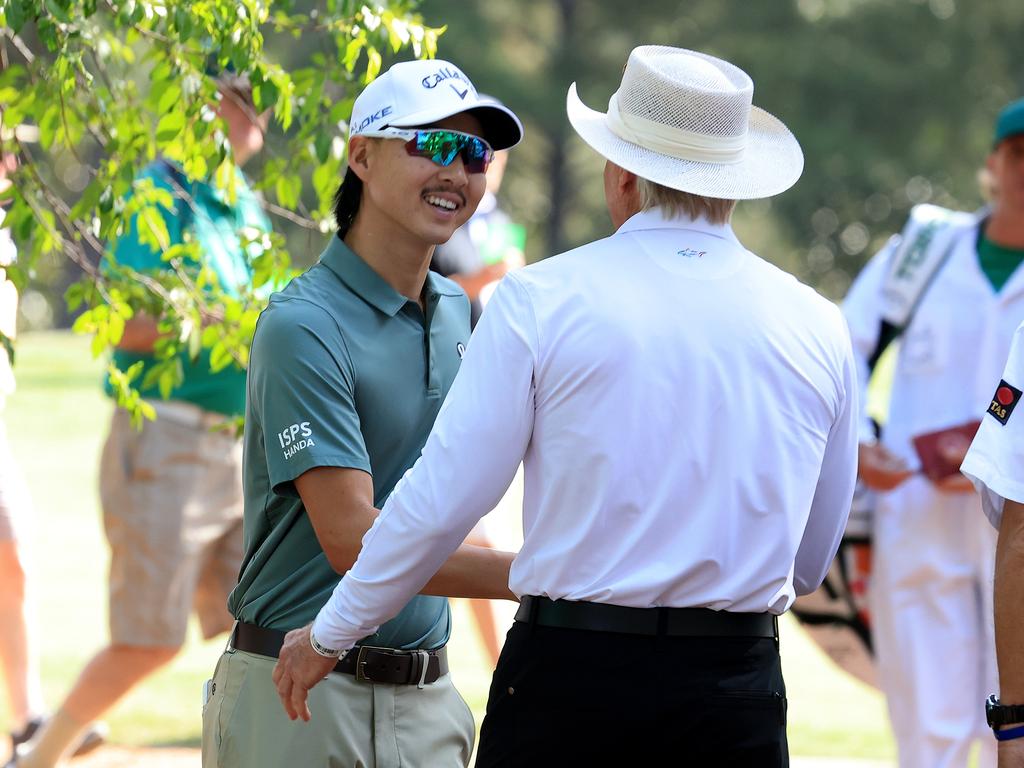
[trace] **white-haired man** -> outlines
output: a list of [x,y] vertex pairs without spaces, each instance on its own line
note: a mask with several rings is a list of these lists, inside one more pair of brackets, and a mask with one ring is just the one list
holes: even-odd
[[[794,184],[804,165],[798,142],[778,120],[752,105],[752,81],[743,71],[720,59],[676,48],[645,46],[633,50],[607,114],[587,109],[569,90],[568,117],[581,137],[607,159],[603,182],[614,235],[510,274],[500,284],[470,343],[465,361],[418,462],[398,485],[365,541],[359,559],[312,625],[316,640],[346,650],[415,593],[505,490],[521,460],[525,461],[524,546],[511,567],[510,586],[522,602],[494,673],[477,766],[655,764],[669,753],[694,765],[787,766],[785,689],[780,668],[776,616],[820,583],[838,546],[854,484],[856,445],[856,376],[844,321],[835,306],[741,246],[727,224],[736,200],[774,195]],[[278,664],[279,693],[290,711],[305,715],[305,691],[323,676],[323,668],[298,640]]]

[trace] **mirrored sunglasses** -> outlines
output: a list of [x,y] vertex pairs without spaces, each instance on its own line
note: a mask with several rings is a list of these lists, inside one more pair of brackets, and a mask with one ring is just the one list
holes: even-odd
[[409,130],[389,127],[376,131],[367,131],[360,135],[384,138],[406,139],[405,149],[409,155],[426,158],[441,166],[450,166],[457,157],[461,157],[467,173],[484,173],[493,159],[494,151],[488,143],[479,137],[466,133],[444,129],[427,129]]

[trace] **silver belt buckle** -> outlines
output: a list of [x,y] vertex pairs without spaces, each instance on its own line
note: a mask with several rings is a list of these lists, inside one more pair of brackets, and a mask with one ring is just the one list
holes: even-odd
[[391,649],[363,645],[359,647],[359,651],[356,659],[355,672],[355,679],[370,682],[374,682],[372,678],[367,675],[365,671],[366,661],[366,656],[368,651],[390,651]]

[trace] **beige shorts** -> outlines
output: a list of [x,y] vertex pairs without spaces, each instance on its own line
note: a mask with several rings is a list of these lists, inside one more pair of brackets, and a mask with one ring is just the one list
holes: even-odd
[[179,646],[184,642],[189,615],[195,610],[206,639],[230,629],[233,621],[225,606],[228,593],[235,586],[242,557],[242,446],[228,433],[210,430],[218,417],[183,403],[171,403],[172,409],[161,408],[156,422],[147,421],[140,432],[131,427],[127,411],[115,409],[100,463],[100,491],[106,532],[111,551],[109,610],[111,641],[117,644],[152,646]]
[[203,707],[202,768],[261,768],[343,766],[347,768],[461,768],[469,764],[475,733],[473,715],[453,684],[449,673],[420,689],[415,685],[376,684],[357,680],[351,675],[330,672],[309,694],[310,722],[288,720],[271,678],[276,659],[230,649],[221,656],[214,674],[211,694]]

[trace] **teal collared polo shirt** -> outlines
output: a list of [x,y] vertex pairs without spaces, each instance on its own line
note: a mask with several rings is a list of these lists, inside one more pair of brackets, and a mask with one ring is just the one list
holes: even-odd
[[[171,246],[183,242],[186,229],[199,245],[204,263],[212,269],[222,289],[229,295],[238,296],[241,288],[252,283],[249,259],[259,253],[246,253],[239,236],[241,230],[271,232],[271,225],[256,196],[238,170],[235,203],[230,203],[220,189],[203,181],[189,182],[182,172],[165,160],[158,160],[146,167],[139,177],[151,179],[155,187],[170,191],[175,197],[174,211],[156,207],[166,226]],[[194,362],[185,351],[180,355],[183,377],[182,383],[171,391],[170,399],[189,402],[209,411],[229,416],[239,416],[244,412],[246,372],[235,364],[215,373],[211,371],[209,350],[202,350]],[[128,232],[117,241],[112,257],[116,263],[141,272],[163,272],[170,269],[161,254],[139,241],[136,216]],[[155,362],[153,355],[114,350],[113,362],[123,371],[138,361],[143,362],[143,371],[135,381],[139,386]],[[158,385],[140,388],[141,396],[152,399],[161,399]],[[187,189],[192,199],[190,204],[178,198],[171,177],[181,186]],[[112,386],[106,380],[105,390],[109,397],[113,395]],[[198,270],[198,263],[186,263],[185,267]],[[105,268],[110,266],[107,258]]]
[[[335,235],[317,265],[272,296],[257,325],[250,358],[245,434],[244,489],[244,560],[238,584],[229,598],[229,609],[241,621],[286,631],[310,623],[340,580],[322,550],[294,484],[296,478],[316,466],[362,469],[372,475],[375,507],[381,508],[398,480],[416,461],[460,364],[469,331],[469,301],[456,283],[428,272],[424,292],[426,311],[397,292]],[[451,618],[445,597],[416,596],[366,643],[393,648],[435,648],[447,642]]]

